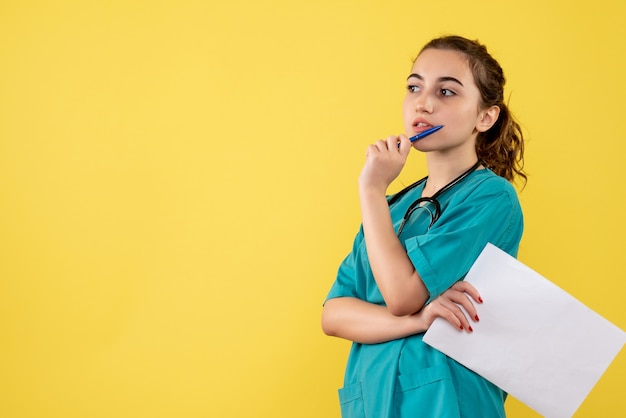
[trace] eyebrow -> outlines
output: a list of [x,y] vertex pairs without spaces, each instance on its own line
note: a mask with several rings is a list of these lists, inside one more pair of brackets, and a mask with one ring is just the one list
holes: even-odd
[[[462,86],[464,86],[462,82],[459,80],[453,77],[449,76],[445,76],[443,77],[439,77],[437,80],[438,82],[449,81],[457,83]],[[424,78],[420,75],[415,73],[411,73],[407,78],[407,80],[413,77],[414,77],[424,82]]]

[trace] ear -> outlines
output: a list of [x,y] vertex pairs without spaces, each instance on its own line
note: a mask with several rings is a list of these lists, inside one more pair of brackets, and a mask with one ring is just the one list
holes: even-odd
[[498,118],[500,113],[500,107],[495,105],[490,107],[479,112],[477,121],[476,130],[479,132],[484,132],[490,129],[494,125]]

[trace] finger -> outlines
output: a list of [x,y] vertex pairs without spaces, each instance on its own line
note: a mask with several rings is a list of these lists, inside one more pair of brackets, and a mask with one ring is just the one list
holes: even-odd
[[455,285],[444,294],[443,296],[458,305],[462,306],[465,310],[470,318],[477,322],[479,319],[474,303],[468,294],[458,289],[464,287]]
[[[454,325],[461,330],[466,330],[469,332],[473,332],[471,325],[465,311],[461,308],[459,304],[449,301],[445,300],[440,302],[442,306],[446,311],[446,319]],[[468,301],[470,299],[464,298]]]
[[367,146],[366,151],[366,157],[368,157],[377,153],[378,153],[378,149],[376,145],[377,144],[371,144]]
[[471,283],[462,280],[455,283],[452,287],[453,289],[469,294],[475,301],[479,303],[483,303],[482,297],[478,291]]
[[479,319],[476,308],[473,301],[470,298],[467,293],[461,293],[455,296],[454,302],[463,307],[468,316],[474,320],[472,321],[479,321]]
[[375,156],[379,156],[381,153],[386,152],[387,148],[386,146],[386,142],[382,140],[379,140],[374,143],[369,145],[368,148],[368,155]]
[[379,152],[387,151],[388,150],[387,141],[382,139],[377,141],[376,141],[375,145]]
[[432,302],[426,306],[422,312],[423,314],[427,314],[429,318],[429,326],[438,317],[443,319],[450,323],[452,326],[458,330],[464,330],[462,323],[453,313],[449,308],[452,306],[446,306],[444,302],[439,298]]
[[408,155],[412,147],[412,144],[409,139],[406,135],[401,135],[397,138],[398,142],[398,148],[401,154],[405,156]]
[[398,145],[398,137],[391,135],[392,136],[388,136],[386,140],[386,145],[388,150],[391,151],[397,150],[398,148],[397,143]]

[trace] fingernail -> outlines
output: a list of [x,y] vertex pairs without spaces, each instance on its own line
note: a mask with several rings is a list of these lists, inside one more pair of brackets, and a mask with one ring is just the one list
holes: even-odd
[[474,319],[476,320],[474,321],[479,321],[479,319],[478,315],[475,315]]
[[468,327],[469,332],[473,332],[473,330],[471,326]]
[[459,326],[460,330],[463,330],[463,328],[464,330],[463,325],[461,325]]
[[481,303],[483,303],[483,299],[479,296],[478,298],[478,302]]

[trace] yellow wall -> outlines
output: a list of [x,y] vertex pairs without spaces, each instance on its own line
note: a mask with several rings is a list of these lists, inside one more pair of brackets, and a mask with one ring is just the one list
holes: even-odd
[[[419,46],[434,36],[454,32],[484,41],[506,69],[511,105],[527,132],[527,166],[531,180],[521,196],[527,223],[519,258],[621,328],[626,330],[626,276],[623,271],[626,202],[624,198],[626,65],[624,59],[626,8],[621,0],[577,1],[336,1],[45,1],[1,0],[0,9],[0,417],[66,418],[133,417],[338,417],[336,389],[340,386],[349,343],[323,336],[319,326],[320,306],[359,225],[356,180],[368,142],[402,130],[400,106],[405,77]],[[579,410],[577,417],[616,417],[626,415],[622,384],[626,378],[626,355],[622,351]],[[415,154],[394,188],[424,174],[423,158]],[[536,417],[536,413],[512,398],[506,405],[511,417]]]

